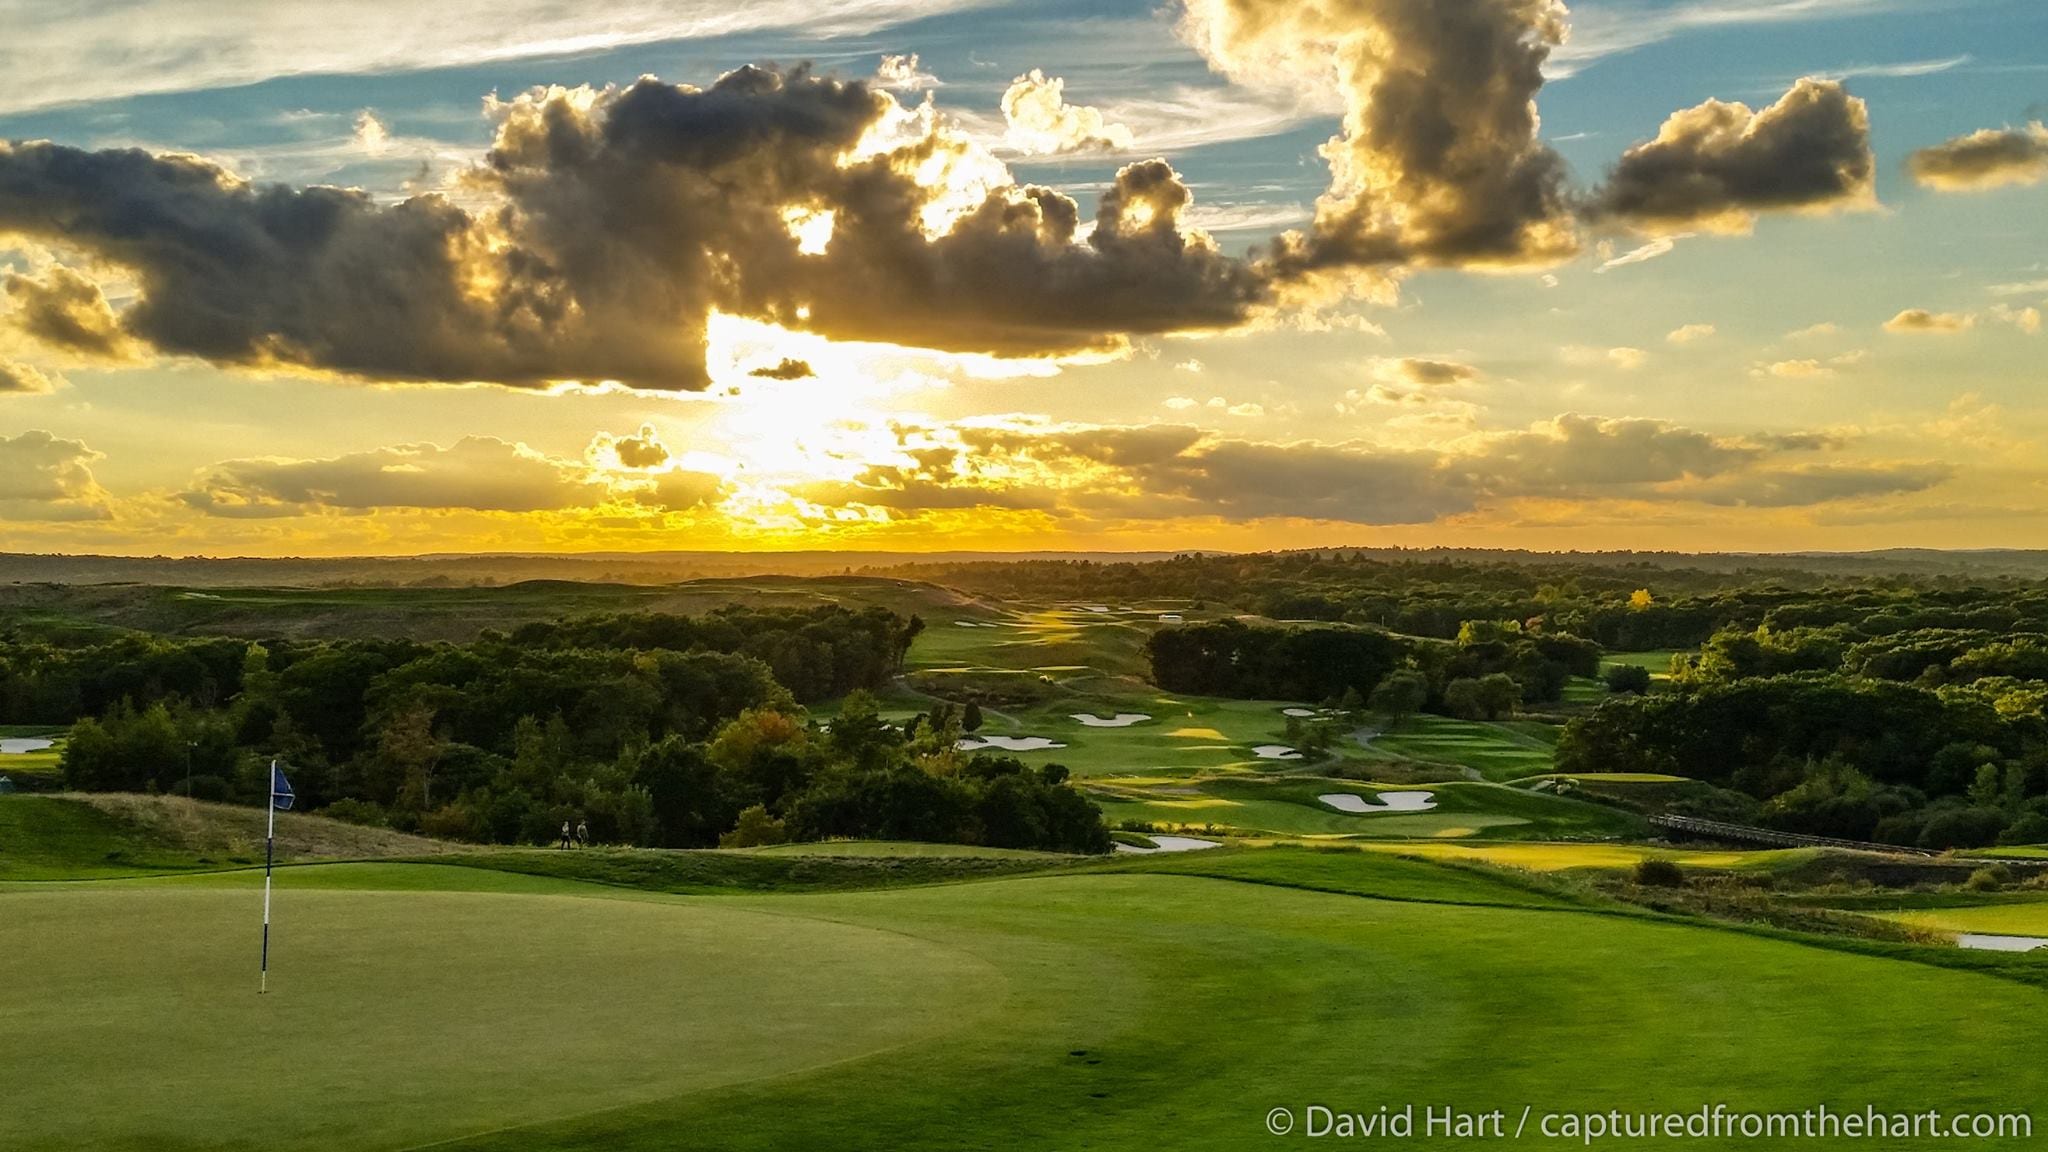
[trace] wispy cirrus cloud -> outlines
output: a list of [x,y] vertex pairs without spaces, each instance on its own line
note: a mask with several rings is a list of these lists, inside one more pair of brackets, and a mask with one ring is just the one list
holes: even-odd
[[1908,6],[1905,0],[1701,0],[1675,5],[1616,1],[1579,4],[1572,8],[1572,37],[1551,55],[1545,74],[1552,80],[1568,78],[1602,59],[1663,42],[1691,32],[1746,26],[1809,22],[1879,14]]
[[0,113],[156,93],[203,90],[297,75],[385,73],[592,52],[638,44],[787,28],[817,35],[862,33],[930,15],[989,6],[994,0],[761,0],[739,5],[707,0],[626,0],[604,6],[600,17],[584,6],[545,0],[455,0],[425,6],[404,0],[365,0],[342,6],[318,0],[279,0],[257,5],[223,5],[207,0],[136,0],[115,4],[58,4],[32,0],[0,0],[0,73],[10,81],[0,91]]

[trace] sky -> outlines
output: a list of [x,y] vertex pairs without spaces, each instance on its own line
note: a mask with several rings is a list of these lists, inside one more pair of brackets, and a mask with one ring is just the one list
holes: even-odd
[[1382,545],[1712,551],[2037,547],[2048,538],[2048,8],[2033,0],[1511,0],[903,0],[356,3],[0,0],[0,478],[0,550],[134,554],[327,555],[662,549],[1150,550]]

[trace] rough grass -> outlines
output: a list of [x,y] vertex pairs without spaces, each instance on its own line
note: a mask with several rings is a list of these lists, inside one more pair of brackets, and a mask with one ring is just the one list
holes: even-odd
[[[260,865],[264,858],[265,812],[174,797],[116,793],[67,793],[58,795],[0,795],[0,880],[52,879],[147,874],[156,872]],[[423,856],[447,850],[441,842],[382,829],[368,828],[301,813],[278,814],[277,859],[287,862],[312,859]]]
[[1318,798],[1326,793],[1345,792],[1370,797],[1386,789],[1322,777],[1229,775],[1211,777],[1118,779],[1100,777],[1087,788],[1112,826],[1133,820],[1164,826],[1223,829],[1243,836],[1274,836],[1423,839],[1486,838],[1573,840],[1639,835],[1646,829],[1637,817],[1601,805],[1488,784],[1462,781],[1405,787],[1397,790],[1427,790],[1435,797],[1436,807],[1430,811],[1356,814],[1333,809]]

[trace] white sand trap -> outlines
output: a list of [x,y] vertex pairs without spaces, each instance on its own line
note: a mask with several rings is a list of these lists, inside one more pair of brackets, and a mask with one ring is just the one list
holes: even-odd
[[1084,610],[1090,613],[1099,614],[1105,614],[1111,611],[1110,607],[1103,605],[1090,605],[1084,606]]
[[1332,793],[1319,795],[1318,800],[1330,807],[1347,813],[1364,814],[1387,812],[1415,812],[1431,810],[1436,806],[1432,793],[1423,791],[1384,791],[1372,799],[1353,793]]
[[1312,718],[1322,715],[1322,710],[1299,707],[1288,707],[1281,710],[1284,715],[1297,718]]
[[1957,943],[1961,948],[2013,952],[2029,952],[2048,946],[2048,938],[1970,933],[1958,934]]
[[1108,718],[1092,714],[1072,714],[1070,718],[1085,726],[1097,728],[1123,728],[1152,719],[1151,715],[1136,713],[1120,713]]
[[1000,735],[990,735],[985,737],[961,739],[956,745],[957,749],[970,751],[993,747],[1015,752],[1022,752],[1064,748],[1064,743],[1037,736],[1015,737]]
[[53,740],[45,738],[0,738],[0,754],[24,754],[46,750],[53,747]]
[[1214,848],[1222,845],[1218,842],[1189,837],[1162,835],[1147,836],[1157,846],[1153,848],[1145,848],[1120,843],[1115,846],[1115,851],[1121,853],[1147,854],[1190,851]]
[[975,628],[980,626],[977,622],[962,620],[957,620],[953,622],[956,626],[968,628]]
[[1159,615],[1158,620],[1163,623],[1179,623],[1183,622],[1183,616],[1179,614],[1169,613]]
[[1273,760],[1297,760],[1302,758],[1302,753],[1288,746],[1282,745],[1269,744],[1257,746],[1252,749],[1258,758]]

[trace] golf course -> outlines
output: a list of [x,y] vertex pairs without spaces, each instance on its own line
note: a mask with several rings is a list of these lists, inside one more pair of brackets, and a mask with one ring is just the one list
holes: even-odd
[[[1112,841],[1079,851],[1044,839],[794,831],[816,799],[790,799],[751,845],[733,833],[674,848],[555,836],[554,808],[509,839],[348,801],[278,815],[267,992],[258,994],[266,825],[260,805],[208,802],[186,778],[206,736],[170,750],[151,789],[77,791],[79,745],[116,739],[88,725],[10,728],[18,791],[0,796],[1,1148],[9,1152],[1055,1148],[1250,1148],[1308,1140],[1311,1106],[1364,1116],[1409,1107],[1524,1118],[1523,1141],[1584,1146],[1551,1123],[1592,1114],[1849,1111],[2024,1117],[2048,1081],[2028,1052],[2048,1011],[2048,953],[1956,946],[1978,936],[2048,937],[2027,847],[1985,861],[1765,844],[1673,843],[1650,819],[1670,803],[1727,797],[1701,781],[1653,772],[1562,772],[1558,733],[1613,695],[1597,678],[1573,677],[1553,704],[1494,716],[1372,710],[1325,699],[1210,695],[1161,688],[1146,657],[1157,633],[1235,616],[1170,600],[1126,605],[1008,601],[890,580],[723,582],[660,591],[577,589],[560,605],[529,587],[505,591],[507,610],[554,629],[549,612],[738,604],[733,621],[844,620],[842,608],[922,617],[899,661],[871,686],[778,705],[774,725],[743,712],[692,762],[755,772],[762,740],[823,754],[878,745],[923,757],[918,775],[986,772],[1083,797]],[[198,600],[128,593],[92,602],[124,636],[151,613],[175,613],[178,636],[291,628],[305,667],[376,619],[401,628],[425,607],[402,596],[257,590]],[[523,721],[504,781],[566,737]],[[388,721],[359,762],[375,767],[404,746]],[[1451,1148],[1474,1137],[1419,1129],[1409,1143]],[[1972,1143],[2029,1148],[2030,1127]],[[553,633],[527,630],[511,642],[543,652]],[[588,628],[668,627],[657,614]],[[143,725],[123,703],[105,723]]]
[[2045,1072],[2011,1056],[2034,1039],[2048,991],[1996,971],[1961,971],[1582,903],[1511,878],[1367,852],[1268,847],[1097,865],[1053,864],[1032,875],[841,892],[691,896],[430,862],[299,865],[280,872],[271,993],[253,991],[260,872],[8,885],[0,895],[9,967],[0,1147],[50,1149],[951,1148],[966,1145],[1055,1146],[1084,1126],[1094,1147],[1261,1145],[1269,1108],[1416,1101],[1480,1110],[1534,1103],[1554,1111],[1685,1110],[1718,1100],[1761,1111],[1829,1104],[2005,1112],[2037,1099]]

